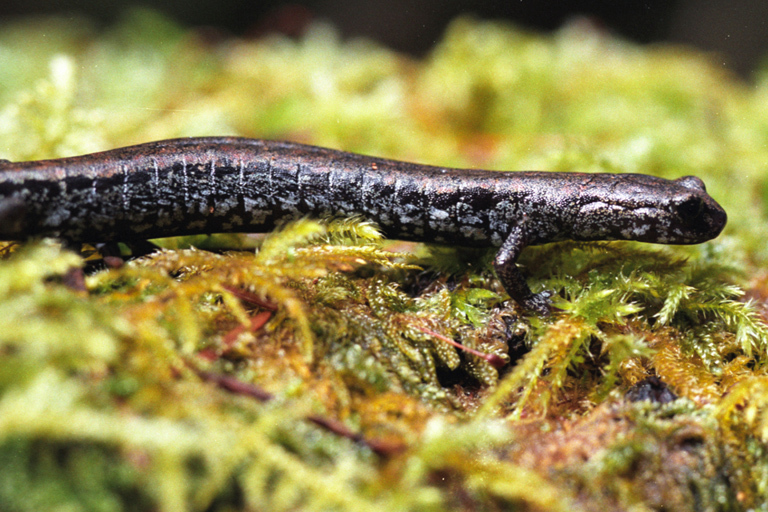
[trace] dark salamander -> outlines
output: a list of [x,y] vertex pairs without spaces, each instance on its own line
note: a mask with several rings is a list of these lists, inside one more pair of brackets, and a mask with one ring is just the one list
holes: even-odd
[[548,313],[550,292],[532,293],[514,262],[525,246],[563,240],[628,240],[672,244],[695,244],[717,237],[726,223],[726,212],[708,195],[701,180],[692,176],[669,180],[644,175],[490,171],[441,168],[365,156],[293,143],[236,138],[193,138],[155,142],[77,157],[16,163],[0,161],[0,239],[13,240],[37,236],[52,236],[75,242],[127,241],[180,235],[225,232],[264,232],[285,221],[305,216],[341,216],[357,214],[375,221],[389,238],[467,246],[500,246],[493,265],[506,291],[523,307],[542,314]]

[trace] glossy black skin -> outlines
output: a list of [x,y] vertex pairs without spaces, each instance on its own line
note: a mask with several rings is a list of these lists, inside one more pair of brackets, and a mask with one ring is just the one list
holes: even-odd
[[505,289],[521,306],[545,315],[549,309],[549,292],[533,294],[514,263],[525,246],[563,240],[629,240],[674,244],[697,244],[716,237],[726,224],[726,212],[707,194],[702,181],[692,175],[672,181],[644,175],[490,171],[441,168],[359,155],[294,143],[236,138],[194,138],[160,141],[78,157],[15,163],[0,160],[0,239],[8,240],[50,235],[74,242],[125,241],[200,233],[268,231],[284,221],[307,216],[344,216],[358,214],[377,222],[384,233],[391,238],[469,246],[500,246],[494,265]]

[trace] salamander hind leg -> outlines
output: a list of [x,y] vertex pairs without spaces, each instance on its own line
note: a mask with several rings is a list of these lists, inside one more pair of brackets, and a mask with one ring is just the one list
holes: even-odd
[[551,291],[545,291],[535,294],[530,289],[524,277],[516,265],[516,261],[521,251],[526,245],[526,239],[523,228],[517,225],[510,233],[498,252],[493,263],[494,267],[503,287],[515,301],[527,310],[542,316],[548,316],[551,311],[550,305]]

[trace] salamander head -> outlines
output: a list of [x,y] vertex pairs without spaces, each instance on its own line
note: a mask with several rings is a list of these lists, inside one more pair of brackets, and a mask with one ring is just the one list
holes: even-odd
[[596,184],[593,193],[588,193],[589,199],[580,204],[576,217],[573,238],[582,240],[619,239],[668,244],[695,244],[704,242],[718,236],[726,224],[727,216],[722,207],[707,194],[704,183],[697,177],[687,176],[672,180],[640,175],[622,175],[613,177],[614,183],[605,182]]

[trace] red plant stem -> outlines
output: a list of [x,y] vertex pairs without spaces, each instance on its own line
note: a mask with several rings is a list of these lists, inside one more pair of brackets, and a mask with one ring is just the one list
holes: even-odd
[[428,335],[433,336],[459,349],[481,358],[485,360],[495,368],[502,368],[506,363],[506,361],[500,357],[494,354],[487,354],[465,346],[448,337],[421,326],[414,325],[414,327]]
[[261,402],[266,402],[273,399],[274,395],[260,387],[244,382],[232,377],[211,372],[199,371],[195,371],[203,380],[215,383],[219,387],[235,394],[252,397]]
[[255,305],[267,310],[274,311],[277,309],[277,305],[265,299],[264,299],[253,293],[234,286],[226,285],[222,285],[223,288],[242,301],[250,304]]
[[252,317],[251,318],[249,326],[238,325],[223,336],[222,340],[222,344],[229,346],[235,341],[240,334],[247,330],[250,332],[254,332],[263,327],[272,315],[272,311],[262,311]]
[[[317,415],[309,415],[304,419],[334,434],[364,445],[380,456],[386,456],[401,452],[406,448],[406,444],[374,439],[366,439],[362,434],[354,432],[338,420]],[[247,396],[262,402],[268,402],[275,398],[273,394],[256,385],[243,382],[233,377],[199,370],[195,370],[198,376],[205,381],[212,382],[222,389],[237,395]]]

